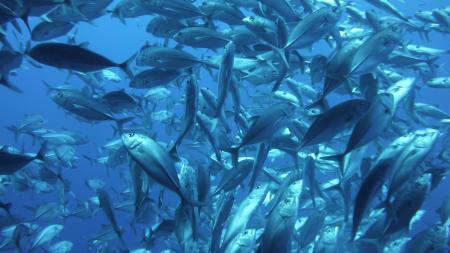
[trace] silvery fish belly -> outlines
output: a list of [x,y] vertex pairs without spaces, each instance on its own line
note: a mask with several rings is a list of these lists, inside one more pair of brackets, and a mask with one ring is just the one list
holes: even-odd
[[143,253],[159,252],[214,253],[296,253],[389,252],[450,253],[450,142],[449,63],[450,5],[449,1],[390,0],[2,0],[0,7],[0,252],[29,252],[68,253],[72,252]]

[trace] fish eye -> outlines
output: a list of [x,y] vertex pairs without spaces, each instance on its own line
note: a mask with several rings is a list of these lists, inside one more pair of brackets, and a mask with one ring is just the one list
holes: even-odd
[[128,136],[131,137],[135,136],[135,133],[129,133]]
[[261,187],[259,184],[256,188],[256,189],[260,189]]
[[256,17],[253,16],[249,17],[250,22],[251,21],[254,21],[256,19],[254,18]]
[[57,95],[60,97],[62,97],[64,95],[62,91],[59,91]]

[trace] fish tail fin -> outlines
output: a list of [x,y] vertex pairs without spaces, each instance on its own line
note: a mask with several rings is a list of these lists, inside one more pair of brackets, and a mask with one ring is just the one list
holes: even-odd
[[0,79],[0,84],[13,91],[17,93],[21,94],[23,93],[21,89],[20,89],[16,86],[12,84],[6,76],[2,74],[0,74],[1,78]]
[[52,92],[54,89],[55,91],[55,88],[47,82],[46,81],[42,81],[46,87],[47,88],[46,95],[49,95],[51,91]]
[[12,203],[10,202],[6,203],[4,203],[3,206],[5,210],[9,213],[10,210],[12,206]]
[[240,147],[239,146],[237,147],[232,147],[224,149],[223,150],[231,155],[233,168],[237,168],[238,167],[239,151]]
[[177,143],[175,142],[169,150],[169,152],[168,152],[171,157],[177,161],[180,161],[180,156],[179,158],[177,147]]
[[[84,21],[89,21],[89,19],[82,13],[78,7],[75,2],[75,0],[64,0],[64,8],[70,8],[74,11],[74,13],[81,17]],[[64,11],[68,11],[65,9],[64,9]]]
[[15,245],[17,252],[22,253],[24,253],[24,251],[21,246],[19,242],[18,242],[16,243],[15,244]]
[[338,163],[340,171],[343,175],[343,170],[344,160],[346,153],[341,153],[343,154],[338,154],[327,156],[321,157],[321,159],[332,161],[336,161]]
[[3,208],[7,214],[11,219],[15,220],[14,216],[11,213],[12,203],[10,202],[6,203],[3,203]]
[[436,62],[438,58],[436,57],[437,58],[432,58],[427,60],[426,63],[429,68],[429,69],[431,72],[435,72],[435,68],[436,68],[435,62]]
[[[118,236],[120,241],[122,245],[126,248],[127,246],[124,239],[123,240],[124,229],[118,229],[116,232],[117,236]],[[126,252],[128,252],[127,250]]]
[[126,21],[121,11],[120,12],[120,8],[116,8],[112,10],[107,10],[104,12],[111,14],[112,17],[115,17],[119,19],[122,24],[127,25]]
[[280,57],[281,61],[283,64],[285,68],[289,69],[289,62],[287,57],[286,56],[286,51],[287,53],[286,46],[282,48],[277,47],[272,45],[268,45],[275,53],[276,54]]
[[391,224],[398,222],[398,218],[393,208],[391,203],[390,203],[389,199],[387,199],[381,203],[382,207],[384,207],[384,208],[386,212],[386,218],[383,230],[382,229],[382,233],[383,235],[387,235],[391,229],[390,230]]
[[311,104],[305,107],[307,109],[311,109],[315,107],[318,107],[322,109],[320,110],[325,110],[329,107],[327,101],[326,101],[324,96],[321,96],[320,98]]
[[351,228],[350,236],[350,240],[348,241],[352,241],[350,242],[354,241],[357,233],[358,232],[359,222],[356,222],[353,220]]
[[283,67],[279,76],[275,82],[272,88],[272,92],[273,92],[277,91],[280,87],[283,81],[287,75],[287,68]]
[[44,161],[47,148],[47,142],[44,142],[41,146],[38,152],[35,157],[35,159],[39,160]]
[[31,7],[27,7],[27,10],[19,17],[24,23],[31,35],[32,28],[31,30],[31,27],[29,23],[29,18],[31,10]]
[[275,53],[280,57],[282,64],[281,72],[280,72],[279,76],[272,89],[272,91],[276,91],[280,87],[281,83],[284,79],[288,73],[289,68],[288,53],[284,48],[280,48],[273,46],[271,46]]
[[204,22],[204,27],[214,29],[216,29],[216,25],[214,24],[214,20],[212,14],[206,14],[208,15],[204,15],[205,23]]
[[24,49],[22,45],[21,48],[21,50],[23,55],[28,55],[31,49],[31,42],[29,41],[27,41],[25,45],[25,47]]
[[131,64],[137,55],[137,53],[134,54],[124,62],[118,65],[126,74],[130,79],[133,79],[134,75],[130,67]]
[[95,159],[88,156],[87,155],[83,155],[84,158],[89,162],[91,166],[94,166],[95,162]]
[[14,140],[17,142],[18,139],[20,134],[20,131],[18,127],[13,125],[9,125],[11,126],[6,126],[5,128],[13,133],[14,137]]
[[115,121],[117,125],[117,130],[114,132],[118,132],[121,133],[123,129],[123,125],[128,122],[132,121],[135,118],[133,117],[126,117],[128,118],[116,119],[115,120]]

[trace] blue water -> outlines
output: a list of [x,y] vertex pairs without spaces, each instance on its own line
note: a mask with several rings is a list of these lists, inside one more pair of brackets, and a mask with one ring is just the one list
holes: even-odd
[[[26,152],[37,152],[38,146],[33,146],[29,137],[21,137],[17,143],[10,132],[6,131],[3,127],[12,124],[19,124],[26,114],[41,114],[47,122],[45,127],[51,129],[67,129],[82,133],[90,139],[88,144],[76,147],[77,158],[75,169],[63,169],[63,176],[71,181],[71,190],[77,199],[84,200],[95,196],[95,192],[89,189],[84,183],[85,179],[94,178],[103,179],[107,184],[106,188],[114,200],[116,195],[112,189],[119,192],[128,186],[119,178],[121,170],[128,170],[127,166],[122,166],[118,169],[107,168],[99,164],[92,165],[82,156],[98,157],[100,154],[97,148],[113,138],[113,132],[110,122],[91,124],[78,121],[56,105],[46,94],[47,90],[43,83],[44,80],[54,86],[64,84],[68,72],[49,67],[36,68],[25,60],[15,76],[11,76],[11,81],[24,90],[24,94],[17,94],[3,88],[0,89],[0,144],[16,146],[20,148],[24,142]],[[147,16],[126,20],[126,25],[108,14],[93,21],[92,24],[81,22],[76,25],[78,32],[76,38],[77,42],[89,42],[89,49],[110,58],[116,62],[122,62],[141,48],[146,42],[153,43],[162,43],[162,39],[158,39],[145,32],[145,28],[152,16]],[[92,234],[99,231],[101,224],[109,224],[103,212],[98,212],[90,219],[69,218],[64,222],[56,219],[53,223],[64,224],[64,229],[57,240],[68,240],[74,243],[73,252],[89,252],[87,238]],[[15,192],[7,187],[5,192],[0,197],[3,202],[13,202],[12,213],[26,220],[32,218],[32,213],[26,210],[23,206],[36,206],[47,201],[58,201],[56,192],[45,194],[36,194],[31,191],[23,192]],[[433,211],[440,205],[444,195],[450,193],[450,181],[448,177],[440,186],[431,193],[424,206],[427,212],[411,234],[421,230],[436,222],[438,218]],[[426,102],[437,106],[446,112],[450,112],[450,89],[432,89],[424,86],[416,96],[417,102]],[[439,7],[443,7],[450,4],[448,0],[419,1],[413,0],[406,0],[407,4],[392,0],[400,10],[408,16],[412,16],[417,10],[427,10]],[[132,214],[116,211],[119,223],[125,230],[125,240],[130,250],[139,247],[141,238],[141,231],[134,235],[128,224],[132,218]],[[449,36],[431,32],[429,42],[423,41],[417,36],[408,34],[404,41],[410,41],[414,43],[442,49],[450,49]],[[198,82],[201,87],[210,87],[215,93],[216,89],[215,83],[206,72],[202,72],[201,78]],[[442,56],[438,62],[444,65],[439,72],[440,76],[450,76],[450,56]],[[121,74],[124,80],[119,84],[108,82],[105,86],[107,90],[118,90],[124,88],[132,93],[136,92],[127,87],[127,79]],[[153,128],[158,134],[158,139],[167,142],[176,137],[177,133],[171,136],[164,135],[164,129]],[[14,44],[20,43],[24,44],[30,39],[25,32]],[[70,85],[82,87],[82,82],[75,77],[69,80]],[[187,50],[199,56],[208,50]],[[31,18],[31,26],[40,22],[39,18]],[[298,80],[309,81],[309,76],[300,76]],[[179,97],[180,92],[174,89],[172,93]],[[374,8],[362,2],[361,7]],[[66,42],[66,38],[59,38],[59,42]],[[67,199],[74,200],[72,196],[66,195]],[[119,1],[115,1],[109,8],[113,7]],[[158,252],[160,248],[154,248],[153,252]],[[172,195],[168,194],[169,198],[176,198]],[[181,104],[177,110],[182,111]],[[245,100],[244,104],[252,102]],[[321,52],[316,48],[314,52]],[[14,37],[9,35],[14,41]]]

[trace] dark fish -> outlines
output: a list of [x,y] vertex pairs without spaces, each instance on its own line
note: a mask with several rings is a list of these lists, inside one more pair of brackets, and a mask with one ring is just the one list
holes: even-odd
[[224,226],[225,226],[225,223],[231,212],[233,204],[234,204],[235,198],[233,193],[229,193],[223,197],[222,204],[217,214],[217,216],[214,222],[211,239],[211,244],[210,249],[212,253],[218,253],[220,249],[221,244],[220,243]]
[[358,191],[354,204],[353,218],[351,234],[351,238],[354,239],[364,215],[367,213],[368,209],[374,200],[376,196],[380,191],[385,179],[392,168],[394,161],[391,159],[387,159],[378,162],[371,170],[367,176],[362,183]]
[[45,159],[45,155],[47,147],[47,143],[44,143],[36,155],[32,156],[24,154],[10,152],[6,146],[3,146],[0,150],[0,175],[11,175],[18,171],[27,165],[34,160],[38,160],[42,161]]
[[32,48],[28,53],[29,56],[38,62],[47,65],[59,68],[84,72],[91,72],[113,67],[119,67],[131,78],[134,76],[129,67],[130,63],[134,59],[134,55],[129,59],[122,63],[116,63],[103,56],[80,46],[57,43],[42,43]]
[[7,88],[17,93],[23,93],[22,90],[10,82],[9,78],[5,75],[4,74],[0,74],[0,85],[2,85]]
[[331,156],[323,157],[323,159],[336,160],[342,169],[343,160],[346,155],[352,151],[369,143],[382,134],[392,121],[394,114],[393,96],[389,93],[383,93],[378,95],[376,99],[372,103],[366,113],[359,119],[354,128],[343,153]]
[[198,106],[198,98],[199,94],[198,85],[196,82],[195,78],[192,74],[188,79],[186,83],[185,104],[185,109],[183,125],[179,135],[175,141],[172,150],[169,152],[177,156],[176,151],[177,146],[178,146],[193,127],[195,123],[197,114]]
[[182,73],[176,70],[169,70],[154,68],[145,70],[135,75],[132,79],[130,83],[130,87],[134,88],[141,89],[151,88],[159,86],[165,86],[169,84],[173,81],[180,77]]
[[122,90],[108,92],[107,94],[103,95],[102,99],[112,111],[117,113],[118,112],[125,110],[131,110],[135,109],[140,108],[140,106],[138,102],[130,95],[122,89]]
[[107,192],[101,189],[97,189],[97,195],[99,200],[100,206],[104,212],[107,218],[111,224],[115,232],[119,238],[122,243],[125,244],[124,239],[123,241],[122,234],[123,232],[118,225],[113,209],[111,201],[109,196]]
[[312,145],[318,144],[325,141],[331,140],[334,136],[348,128],[349,128],[359,120],[369,108],[370,104],[367,100],[359,99],[354,99],[352,100],[348,100],[333,107],[319,115],[309,127],[307,132],[305,133],[301,142],[301,148]]
[[235,46],[233,42],[229,42],[225,47],[220,66],[218,80],[218,95],[216,112],[215,116],[218,117],[222,114],[222,108],[225,102],[231,84],[233,72],[234,57],[235,51]]
[[294,106],[291,104],[279,104],[279,105],[272,107],[267,110],[262,114],[254,117],[252,122],[249,128],[238,145],[228,149],[226,151],[231,153],[234,167],[236,168],[239,154],[239,149],[246,146],[260,143],[266,141],[270,141],[271,138],[285,127],[289,121],[289,115],[293,114]]

